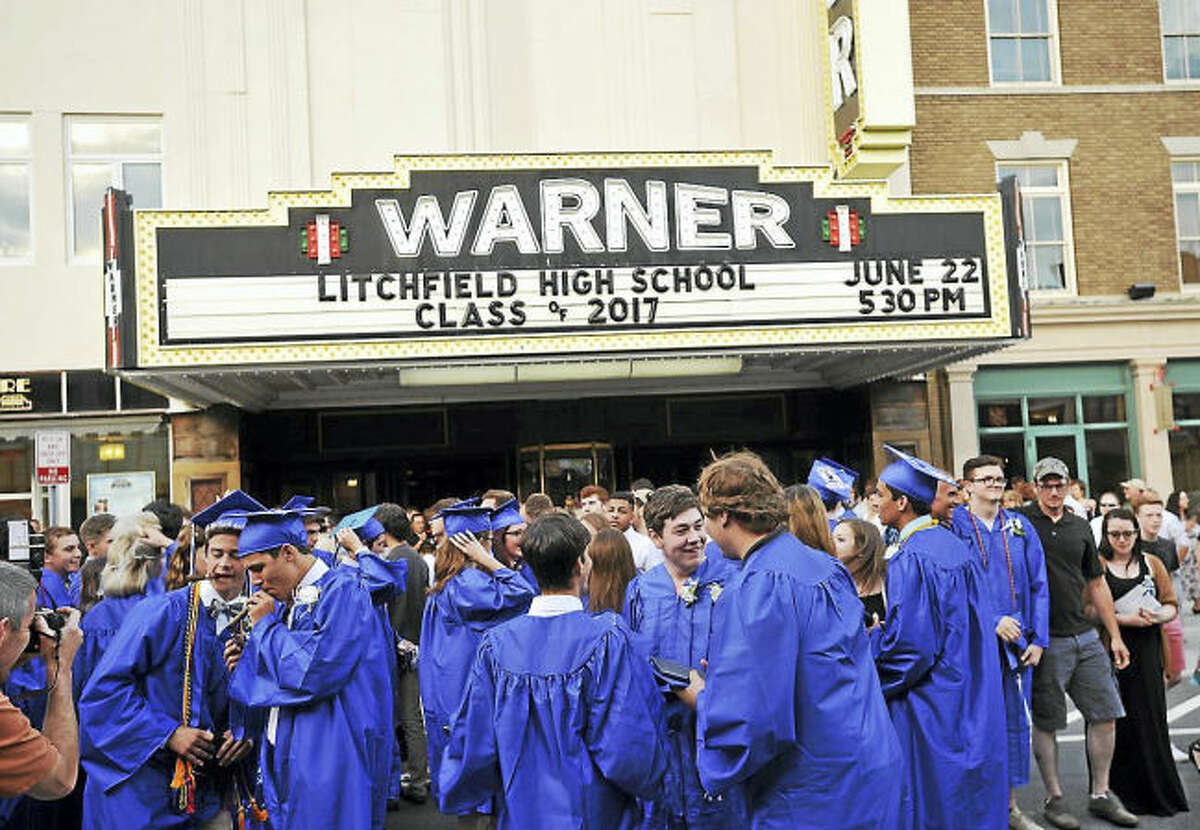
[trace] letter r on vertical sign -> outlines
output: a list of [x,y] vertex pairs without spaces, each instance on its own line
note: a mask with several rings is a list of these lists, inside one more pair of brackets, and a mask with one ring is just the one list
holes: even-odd
[[837,111],[844,104],[846,99],[855,94],[857,90],[857,84],[851,59],[853,48],[854,29],[852,21],[847,16],[841,16],[833,23],[830,30],[829,41],[831,76],[832,110]]

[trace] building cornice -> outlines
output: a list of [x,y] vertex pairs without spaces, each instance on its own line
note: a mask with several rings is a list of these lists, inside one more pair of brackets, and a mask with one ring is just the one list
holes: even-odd
[[1200,92],[1200,82],[1181,83],[1125,84],[1019,86],[1015,85],[997,86],[941,86],[915,87],[914,92],[916,97],[998,96],[1005,97],[1112,94],[1146,94]]

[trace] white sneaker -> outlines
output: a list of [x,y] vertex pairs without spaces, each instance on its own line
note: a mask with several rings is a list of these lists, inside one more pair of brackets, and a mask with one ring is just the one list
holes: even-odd
[[1174,762],[1179,763],[1190,761],[1189,755],[1173,745],[1171,745],[1172,758]]

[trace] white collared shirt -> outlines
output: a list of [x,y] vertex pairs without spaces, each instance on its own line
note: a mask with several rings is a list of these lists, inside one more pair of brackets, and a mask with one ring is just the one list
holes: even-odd
[[[202,607],[207,611],[216,600],[222,603],[228,602],[216,590],[208,579],[200,582],[199,597]],[[219,635],[227,629],[232,619],[232,615],[228,614],[226,610],[222,609],[221,613],[215,618],[216,630]]]
[[624,534],[630,545],[635,566],[639,573],[643,573],[664,561],[662,552],[649,537],[637,531],[631,526],[625,530]]
[[[296,590],[315,583],[329,571],[329,566],[318,557],[297,586]],[[279,713],[279,707],[270,707],[266,731],[267,740],[273,745],[275,744]],[[285,621],[288,628],[291,628],[296,604],[294,599],[288,610]]]
[[580,597],[573,595],[549,595],[541,594],[532,599],[527,615],[534,617],[553,617],[572,612],[584,610]]

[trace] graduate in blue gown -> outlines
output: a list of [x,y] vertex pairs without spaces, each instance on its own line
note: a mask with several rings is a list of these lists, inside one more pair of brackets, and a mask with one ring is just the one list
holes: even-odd
[[233,668],[229,695],[240,704],[266,710],[260,759],[264,793],[272,827],[299,830],[340,827],[376,830],[384,824],[393,727],[388,670],[391,644],[382,636],[370,593],[355,567],[330,567],[307,551],[307,538],[300,510],[249,512],[239,538],[239,554],[257,590],[248,601],[251,630],[243,645],[236,639],[226,649],[226,662]]
[[[432,793],[438,799],[439,775],[449,719],[459,707],[480,641],[489,628],[524,613],[534,597],[533,589],[517,572],[507,568],[477,541],[474,534],[488,534],[491,526],[491,509],[468,505],[447,507],[442,513],[446,538],[439,549],[435,563],[435,584],[426,603],[422,625],[419,681],[425,717]],[[459,803],[461,816],[476,811]],[[479,803],[479,812],[491,812],[488,805]]]
[[84,829],[106,830],[116,827],[161,828],[197,827],[214,817],[220,808],[220,794],[206,783],[206,775],[194,774],[194,787],[182,794],[171,792],[182,760],[197,770],[216,756],[217,738],[227,726],[227,676],[215,646],[215,623],[202,609],[196,613],[189,687],[191,699],[184,719],[185,640],[189,626],[189,607],[197,603],[198,584],[144,599],[132,608],[88,679],[79,702],[82,763],[87,773],[84,797]]
[[990,591],[977,557],[950,531],[937,524],[928,513],[939,482],[950,477],[921,460],[887,447],[898,459],[879,475],[880,520],[900,531],[900,548],[888,562],[886,578],[887,618],[870,633],[882,687],[903,749],[912,802],[903,826],[912,830],[1001,830],[1008,826],[1008,782],[1004,708],[996,647],[995,620]]
[[837,830],[894,830],[902,814],[904,775],[896,735],[885,708],[862,620],[862,607],[850,576],[833,556],[810,548],[780,527],[788,515],[784,493],[774,475],[756,455],[743,451],[712,462],[700,476],[699,493],[708,533],[728,557],[745,560],[715,604],[706,678],[693,670],[691,686],[678,694],[697,709],[697,759],[701,783],[710,793],[724,793],[743,785],[749,816],[747,826],[756,830],[791,830],[798,827]]
[[491,531],[493,535],[493,554],[507,567],[517,571],[526,581],[535,594],[540,590],[531,567],[524,558],[521,544],[526,523],[515,498],[496,506],[492,511],[490,518]]
[[831,532],[843,518],[853,517],[845,506],[853,497],[853,487],[858,475],[855,471],[827,458],[818,458],[813,462],[807,481],[808,486],[816,490],[828,515],[829,527]]
[[963,477],[969,481],[970,503],[954,508],[952,530],[968,545],[984,569],[993,605],[993,629],[996,633],[1006,718],[1010,799],[1010,811],[1016,811],[1015,789],[1029,783],[1031,756],[1030,713],[1032,672],[1049,640],[1049,594],[1043,549],[1036,531],[1023,515],[1001,508],[1005,479],[1002,459],[982,455],[966,462]]
[[[737,570],[725,557],[705,558],[704,520],[696,496],[684,485],[668,485],[653,492],[643,511],[649,538],[662,550],[664,562],[635,577],[627,587],[622,617],[639,636],[639,644],[651,654],[697,670],[708,657],[714,605]],[[661,794],[648,805],[645,828],[702,829],[711,830],[742,828],[746,823],[745,807],[740,788],[733,788],[723,795],[707,794],[700,782],[696,764],[696,712],[672,695],[665,703],[665,721],[668,739],[668,769]]]
[[451,722],[449,739],[439,773],[439,800],[444,813],[464,813],[482,802],[495,802],[497,830],[634,830],[640,819],[637,798],[649,799],[658,791],[666,764],[667,749],[661,726],[661,693],[656,689],[648,662],[632,647],[630,631],[614,613],[587,614],[579,597],[589,567],[586,550],[590,534],[579,522],[563,514],[551,514],[538,518],[525,532],[524,551],[543,590],[524,615],[493,628],[483,636],[461,704]]

